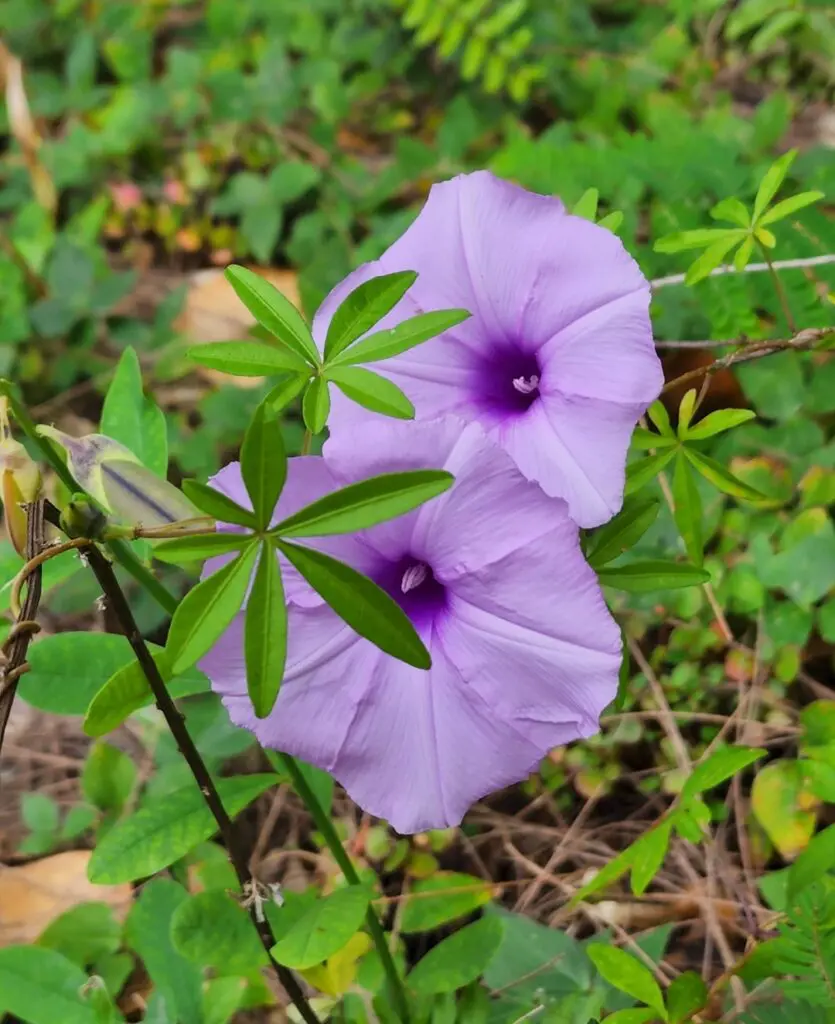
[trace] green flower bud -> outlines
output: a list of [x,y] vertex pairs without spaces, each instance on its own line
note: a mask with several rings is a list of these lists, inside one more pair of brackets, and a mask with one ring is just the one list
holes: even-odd
[[199,510],[173,485],[162,479],[142,464],[128,448],[102,434],[92,434],[79,438],[74,438],[53,427],[39,426],[38,433],[54,441],[66,451],[69,469],[82,488],[120,521],[148,528],[163,526],[201,516]]

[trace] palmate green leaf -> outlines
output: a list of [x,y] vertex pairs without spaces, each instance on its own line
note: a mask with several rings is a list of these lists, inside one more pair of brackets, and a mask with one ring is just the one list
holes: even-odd
[[761,748],[754,748],[739,746],[732,746],[718,750],[707,758],[695,766],[693,771],[686,780],[681,792],[681,800],[685,803],[694,797],[720,784],[764,756],[768,752]]
[[758,222],[761,216],[782,184],[797,154],[797,149],[791,149],[776,160],[766,172],[760,184],[755,198],[753,212],[753,220]]
[[503,936],[503,921],[497,916],[489,915],[457,931],[427,952],[407,976],[406,983],[409,989],[416,994],[423,996],[456,991],[473,982],[481,976],[498,950]]
[[[117,823],[99,842],[90,859],[88,874],[94,884],[120,884],[150,876],[174,863],[215,833],[217,825],[196,782],[192,780],[183,788],[167,794],[164,800],[150,801],[129,817]],[[275,774],[259,774],[217,779],[217,786],[223,805],[230,817],[234,817],[259,795],[276,783]]]
[[690,389],[684,395],[680,403],[678,416],[677,433],[678,437],[683,437],[687,430],[694,414],[696,406],[697,393],[695,389]]
[[221,971],[225,974],[250,974],[267,963],[267,958],[251,920],[245,910],[224,891],[210,890],[193,895],[177,907],[171,918],[171,941],[178,953],[193,963]]
[[676,454],[676,448],[673,447],[635,461],[627,465],[626,473],[625,496],[630,496],[638,491],[652,480],[666,467]]
[[195,536],[190,536],[157,542],[153,549],[153,557],[160,561],[177,565],[183,565],[238,551],[251,543],[251,535],[240,533],[217,533]]
[[347,296],[336,310],[328,328],[324,348],[325,362],[332,360],[386,316],[397,304],[417,279],[417,272],[403,271],[379,276],[363,282]]
[[638,425],[634,430],[631,438],[631,442],[634,447],[638,449],[661,449],[674,446],[678,444],[678,439],[674,436],[667,436],[652,432]]
[[246,431],[240,453],[241,474],[249,497],[252,503],[258,529],[264,530],[269,524],[287,476],[287,459],[281,429],[277,418],[269,402],[262,402],[258,406]]
[[772,232],[765,228],[757,227],[754,232],[754,237],[760,244],[768,248],[774,248],[776,245],[776,237]]
[[741,244],[734,255],[733,260],[733,265],[737,271],[742,271],[749,262],[753,253],[754,245],[754,240],[753,236],[748,236]]
[[622,949],[596,942],[586,946],[587,953],[601,975],[610,985],[652,1008],[659,1013],[663,1020],[668,1019],[661,990],[651,971],[640,961]]
[[214,644],[242,607],[258,550],[258,544],[254,541],[238,557],[189,591],[174,613],[169,631],[166,647],[175,674],[195,664]]
[[358,367],[336,366],[327,369],[328,376],[348,398],[365,408],[396,418],[407,419],[414,419],[415,411],[413,404],[397,385],[386,378],[369,370]]
[[695,565],[701,566],[704,554],[704,540],[702,504],[693,470],[679,449],[676,458],[672,482],[673,512],[676,525],[683,540],[688,556]]
[[303,397],[302,410],[304,423],[307,429],[313,434],[318,434],[324,429],[329,415],[331,402],[328,387],[328,382],[322,377],[315,377],[308,385]]
[[671,425],[669,415],[664,404],[659,400],[655,400],[649,407],[647,411],[647,416],[662,436],[671,438],[675,438],[675,433]]
[[768,497],[747,484],[735,476],[721,464],[708,456],[689,447],[685,446],[682,450],[685,456],[699,473],[720,490],[735,497],[754,502],[771,502]]
[[660,590],[678,589],[705,584],[711,579],[708,572],[694,565],[659,560],[632,563],[621,567],[607,568],[598,571],[598,576],[601,583],[615,589],[636,593],[645,593]]
[[252,341],[232,341],[228,342],[215,342],[189,348],[186,353],[191,360],[201,365],[234,376],[268,376],[290,372],[309,375],[307,364],[296,352],[288,348]]
[[368,639],[385,652],[417,668],[428,669],[431,664],[431,658],[409,619],[397,603],[384,591],[369,579],[350,567],[318,551],[278,540],[277,547],[325,601],[354,631]]
[[287,611],[277,555],[269,542],[263,542],[259,561],[245,616],[244,645],[248,694],[257,717],[264,718],[270,713],[276,701],[284,674],[287,646]]
[[751,220],[750,213],[743,203],[737,197],[729,197],[722,200],[713,207],[710,212],[710,216],[714,219],[719,220],[726,220],[745,228],[749,227]]
[[[141,666],[131,652],[128,661],[110,675],[92,699],[86,711],[83,726],[85,733],[89,736],[97,738],[117,728],[135,711],[152,703],[153,695]],[[148,644],[171,697],[180,698],[206,692],[210,689],[208,679],[193,666],[172,679],[170,658],[165,650]]]
[[598,221],[598,226],[609,230],[616,234],[624,219],[623,211],[616,210],[609,213]]
[[594,533],[591,547],[587,554],[588,563],[597,570],[630,549],[650,527],[656,519],[660,505],[659,500],[654,498],[646,499],[627,499],[622,510],[617,516]]
[[300,919],[293,924],[271,950],[272,954],[279,963],[297,970],[303,970],[322,962],[344,947],[352,937],[361,927],[371,900],[371,892],[363,886],[350,885],[318,900]]
[[257,528],[256,519],[252,511],[243,508],[222,492],[206,484],[193,480],[184,480],[182,486],[183,492],[202,512],[214,518],[218,521],[243,526],[253,530]]
[[589,188],[583,194],[571,210],[572,214],[594,222],[596,218],[599,199],[599,191],[595,188]]
[[688,426],[681,437],[691,440],[702,440],[733,428],[756,418],[756,414],[752,410],[744,409],[727,409],[716,411],[707,415],[693,426]]
[[708,277],[722,262],[730,250],[746,238],[746,233],[740,229],[735,230],[726,237],[710,246],[688,269],[685,276],[685,284],[691,286]]
[[306,506],[277,525],[272,532],[283,537],[303,537],[324,536],[361,530],[404,514],[448,490],[454,482],[454,477],[446,471],[429,469],[385,474],[344,487]]
[[761,228],[784,218],[795,212],[824,198],[824,193],[819,191],[807,191],[781,201],[777,203],[763,214],[757,223]]
[[706,228],[674,233],[663,237],[655,242],[653,249],[657,252],[670,254],[697,248],[709,247],[726,240],[730,236],[736,239],[743,233],[737,229],[717,228]]
[[404,321],[390,329],[374,333],[353,344],[338,356],[328,362],[328,368],[383,361],[407,351],[419,344],[446,331],[470,318],[470,313],[462,308],[424,313]]
[[303,392],[310,378],[310,372],[305,372],[291,377],[283,381],[270,390],[265,399],[275,415],[284,409]]
[[224,273],[242,302],[263,327],[290,348],[303,360],[313,366],[319,365],[320,357],[308,325],[295,307],[278,289],[256,274],[240,266],[229,266]]
[[80,990],[88,980],[86,972],[54,950],[32,945],[15,945],[0,949],[0,1010],[30,1024],[98,1024],[97,1016],[92,1006],[81,998]]
[[669,987],[666,993],[670,1024],[683,1024],[706,1005],[709,993],[706,984],[699,974],[691,970],[683,973],[676,978]]

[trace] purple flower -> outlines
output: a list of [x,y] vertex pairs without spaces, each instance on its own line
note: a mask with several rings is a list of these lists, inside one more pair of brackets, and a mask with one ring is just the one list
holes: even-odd
[[[537,481],[548,494],[565,498],[574,521],[587,528],[611,519],[622,504],[627,446],[635,423],[659,393],[664,377],[653,343],[649,315],[650,285],[615,234],[566,212],[559,199],[533,194],[481,170],[434,186],[416,222],[374,263],[366,264],[341,283],[325,300],[312,326],[320,347],[335,309],[351,290],[370,277],[402,270],[416,270],[419,279],[391,314],[375,330],[390,327],[417,313],[444,308],[466,308],[473,317],[439,337],[372,368],[399,385],[415,405],[418,420],[450,412],[479,423],[509,453],[527,478]],[[337,437],[371,414],[335,394],[330,428]]]
[[[267,719],[256,719],[246,692],[242,615],[200,663],[236,723],[254,732],[263,745],[294,754],[331,772],[358,804],[404,833],[456,825],[474,800],[525,777],[551,748],[597,732],[600,713],[615,695],[621,654],[619,629],[605,606],[595,575],[584,560],[566,506],[523,478],[507,454],[491,442],[479,426],[448,417],[425,423],[370,422],[331,441],[327,458],[293,458],[277,512],[284,516],[338,486],[384,472],[426,467],[447,468],[457,479],[451,489],[410,514],[354,535],[315,542],[372,578],[403,606],[431,652],[432,668],[424,673],[383,653],[344,624],[301,579],[282,566],[289,605],[289,649],[285,678],[275,707]],[[243,504],[246,499],[237,463],[215,476],[213,484]]]

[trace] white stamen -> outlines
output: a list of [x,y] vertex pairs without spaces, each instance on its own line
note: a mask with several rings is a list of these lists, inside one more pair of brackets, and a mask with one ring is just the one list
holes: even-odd
[[401,590],[404,594],[417,587],[425,580],[429,572],[428,566],[422,563],[417,563],[407,569],[404,573],[401,582]]
[[540,379],[538,375],[534,374],[527,378],[523,376],[513,379],[512,383],[514,388],[519,392],[526,395],[533,393],[538,389]]

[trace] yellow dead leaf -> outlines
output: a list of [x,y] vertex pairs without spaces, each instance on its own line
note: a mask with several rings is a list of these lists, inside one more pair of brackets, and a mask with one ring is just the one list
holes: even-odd
[[[175,324],[176,329],[198,344],[245,339],[255,320],[237,296],[225,277],[223,269],[206,269],[193,275],[181,314]],[[296,272],[288,269],[249,267],[252,271],[271,283],[300,310],[301,303]],[[215,383],[230,384],[246,388],[257,386],[264,378],[256,377],[233,377],[212,369],[197,367],[195,371]]]
[[814,833],[816,825],[816,808],[820,801],[811,793],[801,764],[796,761],[784,759],[769,763],[757,773],[752,789],[752,810],[757,820],[775,847],[786,860],[793,860],[806,846]]
[[353,984],[357,971],[358,960],[372,947],[371,937],[362,932],[357,932],[343,948],[322,964],[299,972],[313,987],[326,994],[336,997],[346,992]]
[[132,887],[128,884],[113,886],[94,885],[87,879],[87,868],[91,851],[68,851],[15,867],[0,867],[0,947],[13,944],[34,942],[53,919],[77,904],[90,901],[104,902],[111,907],[118,918],[124,917],[132,901]]

